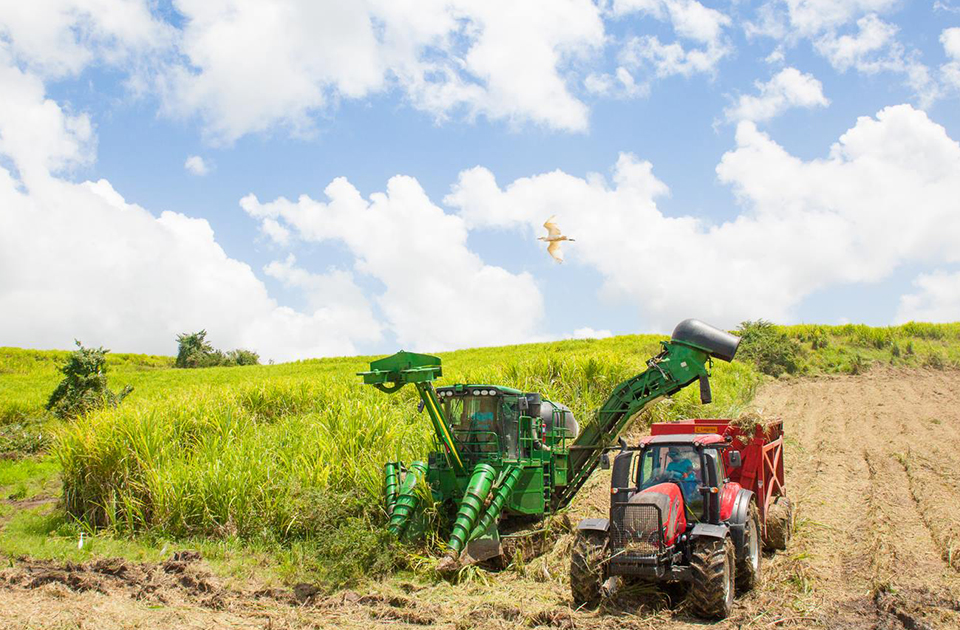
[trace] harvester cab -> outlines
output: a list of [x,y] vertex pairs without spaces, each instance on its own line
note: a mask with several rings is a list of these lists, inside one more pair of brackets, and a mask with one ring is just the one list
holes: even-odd
[[695,381],[700,383],[702,401],[710,402],[709,369],[713,358],[732,361],[740,339],[696,320],[687,320],[678,325],[669,341],[662,342],[661,352],[647,361],[647,369],[615,387],[607,401],[582,428],[567,407],[533,392],[525,392],[500,385],[463,383],[434,388],[433,381],[442,376],[441,360],[435,356],[403,352],[372,362],[369,371],[360,373],[365,383],[391,395],[409,383],[416,387],[422,409],[429,415],[435,434],[433,448],[424,462],[387,462],[384,467],[384,496],[390,531],[400,537],[414,537],[421,532],[416,523],[422,491],[417,487],[425,485],[451,521],[446,568],[454,568],[463,559],[480,561],[502,554],[498,523],[503,516],[545,516],[566,507],[599,464],[605,448],[616,441],[634,416],[653,400],[673,394]]

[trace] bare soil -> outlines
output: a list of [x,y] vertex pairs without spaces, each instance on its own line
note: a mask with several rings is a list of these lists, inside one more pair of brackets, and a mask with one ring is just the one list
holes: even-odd
[[[785,420],[788,491],[795,504],[795,534],[787,551],[764,557],[762,585],[738,600],[733,616],[715,628],[828,628],[832,630],[919,630],[960,628],[960,372],[876,369],[866,375],[781,381],[765,385],[756,401],[764,414],[781,416]],[[478,577],[460,585],[395,579],[326,597],[306,583],[285,589],[223,586],[197,555],[181,554],[157,565],[103,559],[83,566],[23,560],[0,572],[0,628],[424,628],[446,629],[540,627],[553,628],[699,628],[705,625],[689,616],[678,594],[627,586],[599,611],[573,610],[566,580],[570,533],[550,536],[551,546],[541,555],[523,560],[512,570]],[[601,471],[591,479],[567,517],[571,521],[605,512],[608,479]]]

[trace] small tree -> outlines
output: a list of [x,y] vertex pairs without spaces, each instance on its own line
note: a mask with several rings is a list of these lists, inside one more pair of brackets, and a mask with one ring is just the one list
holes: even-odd
[[202,330],[196,333],[184,333],[177,336],[178,352],[174,367],[183,368],[197,368],[219,366],[259,365],[259,355],[252,351],[242,349],[232,350],[226,353],[214,348],[206,340],[206,331]]
[[105,356],[109,351],[103,348],[84,348],[80,341],[75,341],[78,349],[70,353],[65,364],[58,369],[65,376],[50,396],[46,408],[58,416],[64,418],[77,417],[91,410],[119,404],[134,389],[128,385],[117,395],[107,387],[107,368]]
[[227,360],[229,364],[240,366],[255,365],[259,365],[259,355],[255,352],[243,349],[235,349],[237,350],[232,350],[227,353]]
[[175,367],[182,368],[186,368],[203,367],[211,365],[211,357],[215,357],[215,352],[211,344],[205,340],[207,332],[204,330],[192,334],[184,333],[177,336],[178,348],[178,354],[175,363]]
[[803,360],[799,343],[792,339],[770,322],[761,319],[756,321],[746,321],[741,324],[736,332],[742,339],[739,349],[738,359],[753,361],[759,370],[767,375],[778,376],[785,372],[793,374],[799,371],[803,365]]

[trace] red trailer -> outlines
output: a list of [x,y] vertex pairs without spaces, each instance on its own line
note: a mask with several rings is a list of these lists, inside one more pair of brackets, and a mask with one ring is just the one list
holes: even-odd
[[[655,423],[651,425],[651,435],[715,434],[721,436],[730,446],[723,451],[722,457],[729,480],[752,492],[756,496],[765,546],[771,549],[784,549],[789,538],[792,509],[785,490],[783,451],[783,424],[779,419],[753,425],[753,434],[749,435],[731,419],[718,419],[705,418],[666,423]],[[731,466],[731,453],[739,453],[740,466]]]

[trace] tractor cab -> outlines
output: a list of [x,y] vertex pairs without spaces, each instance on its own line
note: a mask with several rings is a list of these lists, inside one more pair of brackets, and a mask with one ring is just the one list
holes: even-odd
[[[631,465],[625,489],[636,488],[636,492],[643,492],[659,484],[672,483],[678,487],[683,502],[686,519],[691,522],[719,523],[722,519],[719,498],[723,493],[726,473],[721,452],[728,444],[718,435],[662,435],[645,438],[641,443],[638,452],[618,455],[619,466]],[[631,464],[634,457],[638,460],[635,467]],[[636,478],[630,478],[630,473],[634,473]]]

